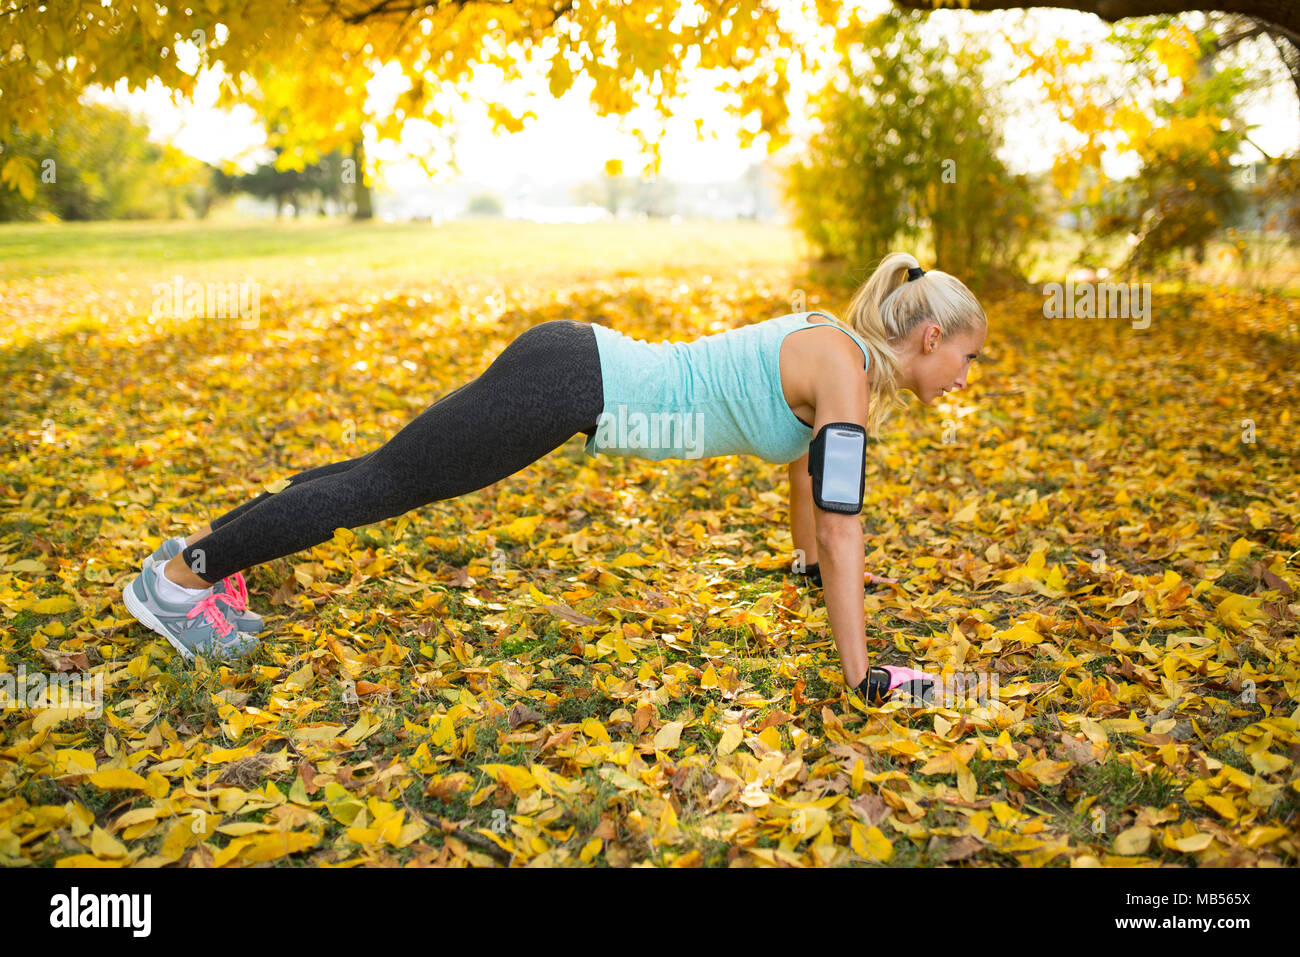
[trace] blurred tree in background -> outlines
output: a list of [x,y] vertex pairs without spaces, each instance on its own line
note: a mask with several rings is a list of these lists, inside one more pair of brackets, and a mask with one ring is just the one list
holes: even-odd
[[1031,179],[1010,172],[997,154],[1002,142],[1002,114],[985,84],[980,68],[988,54],[971,45],[955,51],[920,39],[920,15],[890,11],[864,27],[859,49],[850,51],[842,74],[820,94],[816,108],[821,129],[812,141],[806,158],[789,166],[786,186],[798,226],[823,255],[865,264],[876,260],[893,247],[914,248],[926,241],[934,251],[935,266],[981,285],[998,273],[1018,274],[1027,245],[1045,226]]
[[467,203],[466,212],[469,216],[499,217],[504,215],[504,205],[500,197],[493,193],[480,192],[472,196]]
[[625,173],[621,160],[608,160],[601,176],[574,186],[570,193],[577,203],[603,206],[613,217],[627,211],[645,214],[650,217],[671,216],[678,186],[670,180],[660,176],[636,176]]
[[9,168],[28,178],[19,190],[0,190],[0,220],[28,220],[53,217],[65,220],[181,218],[206,216],[214,195],[211,167],[172,146],[148,141],[148,127],[123,110],[96,104],[79,104],[65,115],[64,120],[49,133],[12,133],[7,139],[2,160],[20,156],[28,162]]
[[[1244,94],[1267,86],[1271,78],[1261,70],[1218,60],[1237,43],[1235,20],[1207,20],[1200,31],[1173,17],[1155,17],[1112,27],[1106,46],[1121,53],[1120,69],[1087,83],[1082,80],[1095,74],[1096,47],[1060,38],[1038,49],[1029,41],[1011,43],[1027,62],[1021,76],[1038,76],[1048,101],[1079,135],[1076,147],[1060,150],[1053,163],[1053,181],[1082,225],[1096,238],[1125,235],[1131,248],[1120,268],[1130,270],[1165,267],[1183,254],[1203,263],[1208,243],[1231,224],[1242,219],[1248,203],[1258,206],[1265,198],[1252,189],[1254,164],[1230,161],[1249,140],[1250,127],[1240,115]],[[1105,174],[1100,159],[1107,148],[1139,162],[1137,174],[1117,182]]]
[[1206,14],[1212,21],[1219,20],[1227,27],[1219,32],[1219,49],[1227,49],[1243,42],[1258,41],[1253,52],[1258,56],[1259,46],[1271,47],[1281,62],[1283,72],[1297,95],[1296,107],[1300,107],[1300,4],[1293,0],[893,0],[898,6],[914,9],[958,8],[971,12],[1047,6],[1089,13],[1109,23],[1159,17],[1196,12]]
[[1253,191],[1264,206],[1263,229],[1286,236],[1291,243],[1300,245],[1300,154],[1280,158],[1267,168],[1266,179]]
[[238,192],[274,202],[278,219],[286,206],[292,207],[294,216],[298,218],[308,203],[314,204],[317,214],[325,215],[327,203],[333,202],[341,208],[347,207],[352,198],[345,186],[342,174],[346,158],[341,151],[335,150],[300,168],[281,169],[279,152],[274,160],[260,165],[250,172],[232,174],[219,170],[215,177],[217,191],[224,196]]
[[[181,96],[192,97],[201,68],[222,66],[218,106],[248,105],[263,119],[280,170],[300,169],[333,149],[348,151],[358,218],[369,215],[368,167],[362,143],[365,134],[397,144],[408,121],[422,121],[437,130],[451,120],[456,99],[481,105],[495,130],[518,132],[533,112],[517,107],[512,96],[475,101],[467,81],[477,72],[496,73],[505,84],[522,77],[525,66],[539,67],[551,96],[561,97],[581,78],[597,115],[624,115],[641,105],[659,121],[637,123],[632,132],[649,157],[645,173],[657,173],[666,119],[683,109],[688,78],[723,92],[734,115],[748,119],[739,132],[742,147],[764,133],[772,150],[784,143],[789,66],[807,61],[775,2],[749,0],[684,8],[673,0],[581,3],[551,0],[458,0],[437,4],[311,0],[251,5],[241,0],[208,0],[203,4],[103,3],[99,0],[47,0],[43,3],[0,4],[5,40],[0,46],[0,138],[62,125],[62,115],[90,85],[112,88],[121,79],[140,89],[153,77]],[[370,99],[366,85],[384,68],[400,71],[407,85],[391,104]],[[21,191],[35,183],[25,157],[10,152],[0,164],[0,183]],[[434,167],[453,168],[454,159],[419,150],[411,155],[434,176]],[[834,18],[840,3],[832,1],[817,13]]]

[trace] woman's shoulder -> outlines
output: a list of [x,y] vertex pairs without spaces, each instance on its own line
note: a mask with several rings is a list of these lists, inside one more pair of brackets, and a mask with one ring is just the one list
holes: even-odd
[[808,342],[817,343],[819,352],[824,352],[823,347],[831,349],[846,356],[861,369],[870,366],[870,352],[864,340],[848,324],[829,313],[821,311],[791,314],[799,320],[794,328],[804,325],[813,331],[803,338]]

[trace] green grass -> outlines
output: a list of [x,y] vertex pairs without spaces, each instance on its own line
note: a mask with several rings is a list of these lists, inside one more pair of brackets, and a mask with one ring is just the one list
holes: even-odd
[[202,221],[0,225],[0,279],[92,273],[113,275],[125,271],[167,282],[177,270],[202,270],[202,279],[211,274],[309,282],[324,276],[332,281],[349,274],[361,278],[441,279],[454,272],[481,277],[506,273],[535,275],[540,271],[607,279],[612,275],[668,275],[688,269],[745,262],[786,266],[804,251],[799,235],[788,227],[766,223],[649,220],[631,229],[627,223],[551,224],[495,220],[456,220],[437,226],[415,223],[352,222],[328,219],[293,222],[206,223]]

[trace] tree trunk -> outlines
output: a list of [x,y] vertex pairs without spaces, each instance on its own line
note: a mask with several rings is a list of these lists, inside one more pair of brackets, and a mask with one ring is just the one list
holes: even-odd
[[357,220],[369,220],[373,218],[373,212],[370,188],[364,182],[365,159],[363,141],[359,133],[358,137],[354,144],[351,156],[354,162],[354,171],[355,179],[353,185],[354,209],[352,219]]

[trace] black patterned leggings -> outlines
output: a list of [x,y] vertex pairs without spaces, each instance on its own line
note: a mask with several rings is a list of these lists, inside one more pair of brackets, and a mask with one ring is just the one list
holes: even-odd
[[481,489],[517,472],[565,443],[578,432],[593,434],[603,407],[603,382],[594,333],[586,322],[562,319],[543,322],[524,331],[477,378],[440,398],[378,449],[358,457],[310,469],[292,476],[289,486],[274,494],[265,492],[211,521],[212,533],[184,549],[182,558],[204,581],[215,582],[244,569],[329,541],[338,527],[353,528],[385,520],[427,504]]

